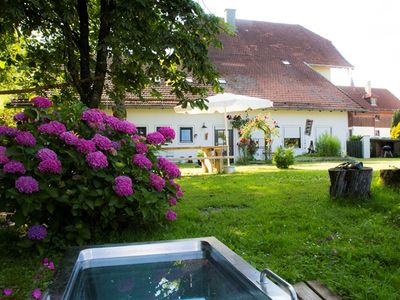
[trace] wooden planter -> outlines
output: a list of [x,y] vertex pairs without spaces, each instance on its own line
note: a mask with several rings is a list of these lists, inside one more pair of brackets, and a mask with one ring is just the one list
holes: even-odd
[[380,178],[383,184],[387,186],[400,187],[400,169],[382,169],[384,170],[380,170]]
[[330,192],[331,197],[359,197],[363,198],[370,197],[371,193],[370,189],[372,178],[372,168],[364,167],[362,169],[340,168],[333,168],[329,169],[330,183],[331,181]]

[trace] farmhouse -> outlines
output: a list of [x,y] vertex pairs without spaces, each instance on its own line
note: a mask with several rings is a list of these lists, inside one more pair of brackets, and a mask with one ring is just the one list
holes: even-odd
[[[331,42],[299,25],[294,25],[234,19],[234,10],[228,10],[228,19],[236,32],[235,36],[221,35],[223,49],[210,49],[209,55],[220,74],[220,79],[226,92],[272,100],[274,104],[273,108],[262,111],[251,111],[248,115],[253,116],[263,113],[269,113],[279,126],[279,137],[275,137],[272,146],[272,150],[281,145],[294,147],[296,155],[306,152],[311,141],[315,141],[321,134],[328,133],[339,138],[342,145],[342,153],[346,152],[346,140],[348,136],[348,113],[360,113],[366,110],[342,90],[331,83],[331,69],[336,68],[349,69],[354,68],[338,51]],[[161,100],[151,96],[149,92],[144,93],[145,103],[130,95],[126,100],[128,119],[137,125],[142,133],[153,131],[162,126],[171,126],[177,133],[177,138],[171,146],[176,147],[220,145],[224,143],[224,122],[222,114],[200,115],[192,115],[176,114],[173,109],[177,102],[167,87],[162,84],[158,90],[162,95]],[[237,156],[238,133],[230,128],[229,132],[233,155]],[[168,154],[175,157],[196,155],[195,151],[183,150]],[[258,140],[262,150],[263,141],[261,133],[255,133],[254,138]],[[261,149],[256,154],[256,158],[264,158]],[[108,99],[104,99],[104,103],[113,105]],[[311,126],[306,133],[306,123]]]

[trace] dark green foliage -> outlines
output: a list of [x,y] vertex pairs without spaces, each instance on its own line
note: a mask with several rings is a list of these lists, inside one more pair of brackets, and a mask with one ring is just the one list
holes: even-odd
[[336,157],[341,155],[341,144],[339,139],[326,133],[325,133],[318,137],[318,138],[316,142],[316,151],[318,155],[318,156],[329,157]]
[[360,141],[362,139],[362,135],[352,135],[349,137],[349,141]]
[[285,149],[282,147],[278,147],[276,151],[273,153],[272,160],[273,164],[275,164],[277,168],[283,169],[281,168],[286,169],[291,165],[293,165],[295,161],[293,149],[291,148]]

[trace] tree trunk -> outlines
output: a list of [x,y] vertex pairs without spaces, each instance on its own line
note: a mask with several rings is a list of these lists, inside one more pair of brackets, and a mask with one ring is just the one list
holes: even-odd
[[329,169],[330,183],[331,181],[330,192],[331,197],[359,197],[363,198],[370,197],[371,194],[370,187],[372,179],[372,168],[363,167],[362,169],[338,168],[333,168]]
[[386,186],[400,187],[400,169],[383,169],[385,170],[380,170],[380,178],[383,184]]

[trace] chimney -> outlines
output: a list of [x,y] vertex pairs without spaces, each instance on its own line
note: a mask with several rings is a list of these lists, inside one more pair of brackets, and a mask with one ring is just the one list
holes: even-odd
[[228,9],[225,9],[226,16],[225,18],[225,22],[229,24],[235,32],[236,30],[236,9],[226,8]]
[[371,87],[371,81],[367,81],[365,88],[365,94],[366,92],[365,97],[366,99],[371,98],[372,94]]

